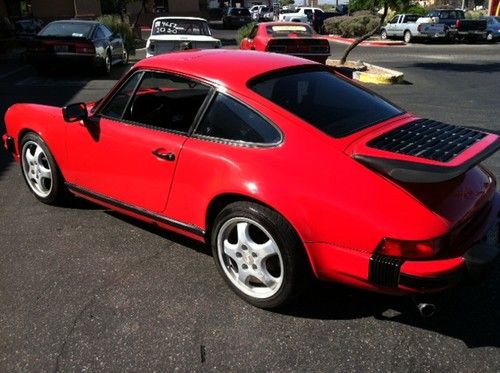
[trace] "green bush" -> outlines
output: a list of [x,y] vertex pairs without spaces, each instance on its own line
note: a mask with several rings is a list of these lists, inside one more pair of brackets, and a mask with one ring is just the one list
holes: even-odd
[[419,5],[412,5],[403,9],[402,13],[416,14],[417,15],[425,16],[428,12],[425,8]]
[[97,20],[105,25],[114,33],[119,33],[122,37],[124,41],[124,45],[128,52],[133,54],[135,51],[135,36],[133,28],[128,19],[126,17],[123,21],[119,15],[104,15],[97,18]]
[[376,28],[380,20],[379,16],[368,11],[355,12],[352,16],[346,16],[334,17],[326,19],[323,26],[325,33],[339,35],[343,37],[357,37],[362,36]]
[[236,42],[238,46],[240,45],[241,41],[249,35],[253,28],[257,23],[253,22],[247,24],[236,31]]
[[465,12],[465,18],[468,19],[479,19],[487,15],[487,11],[485,10],[472,10]]

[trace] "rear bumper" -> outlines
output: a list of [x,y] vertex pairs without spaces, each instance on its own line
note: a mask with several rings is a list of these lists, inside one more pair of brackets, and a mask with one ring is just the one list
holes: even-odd
[[99,58],[95,55],[81,54],[71,53],[61,54],[49,53],[51,54],[35,53],[26,53],[27,61],[33,64],[38,65],[53,65],[51,64],[60,65],[70,64],[74,63],[83,64],[87,66],[96,67],[101,66],[105,63],[103,58]]
[[499,256],[500,202],[500,195],[497,193],[491,210],[481,232],[476,232],[478,238],[475,242],[463,255],[450,258],[423,261],[409,260],[388,257],[357,250],[337,247],[333,245],[322,243],[315,243],[307,244],[306,248],[315,274],[320,280],[334,281],[376,292],[399,295],[417,293],[430,293],[440,291],[461,284],[476,284],[481,282],[489,272],[490,267]]

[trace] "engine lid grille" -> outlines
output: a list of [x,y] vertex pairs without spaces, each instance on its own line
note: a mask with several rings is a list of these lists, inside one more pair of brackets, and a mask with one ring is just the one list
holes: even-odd
[[487,133],[472,129],[443,123],[427,119],[421,119],[409,123],[386,133],[368,142],[367,145],[372,148],[407,155],[418,157],[441,162],[448,162],[483,138],[487,136]]

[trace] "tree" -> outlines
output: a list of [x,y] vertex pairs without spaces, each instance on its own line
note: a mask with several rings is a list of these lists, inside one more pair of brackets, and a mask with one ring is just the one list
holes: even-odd
[[279,0],[280,5],[283,6],[294,5],[294,0]]
[[382,8],[383,10],[379,23],[376,28],[371,31],[360,37],[356,38],[354,42],[346,48],[343,55],[339,61],[341,65],[345,64],[347,58],[350,52],[358,45],[363,41],[376,34],[380,32],[380,30],[384,23],[389,9],[396,11],[403,9],[409,5],[409,0],[352,0],[349,4],[349,12],[359,10],[374,10]]

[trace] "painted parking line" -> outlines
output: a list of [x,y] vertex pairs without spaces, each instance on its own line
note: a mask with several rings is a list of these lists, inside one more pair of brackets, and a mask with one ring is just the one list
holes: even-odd
[[22,66],[1,75],[0,76],[0,80],[12,75],[13,75],[27,68],[29,66]]

